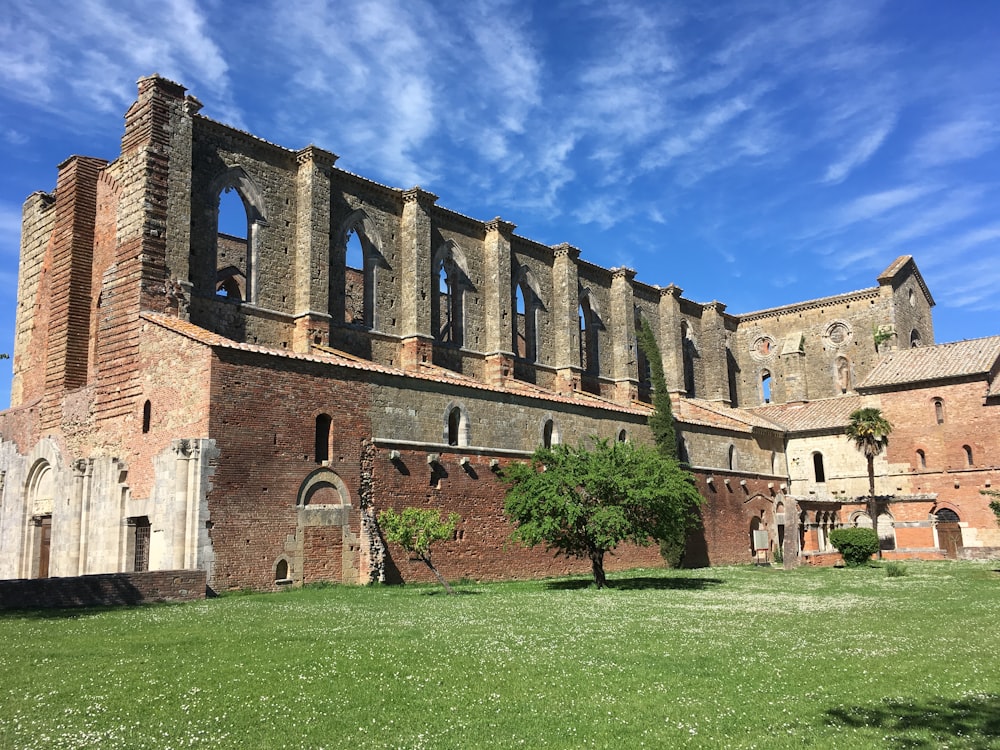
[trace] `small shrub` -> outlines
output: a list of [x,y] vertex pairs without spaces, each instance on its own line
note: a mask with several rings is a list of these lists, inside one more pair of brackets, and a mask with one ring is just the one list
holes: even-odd
[[777,545],[779,546],[775,546],[773,554],[773,562],[777,564],[783,564],[783,550],[781,545]]
[[681,567],[685,546],[684,542],[679,542],[675,540],[662,540],[660,543],[660,555],[670,568],[677,569]]
[[890,561],[884,566],[887,577],[901,577],[906,575],[907,571],[906,567],[903,563],[896,561]]
[[831,543],[841,554],[847,567],[858,567],[866,564],[871,556],[879,550],[879,539],[874,529],[864,528],[842,528],[831,531],[829,539]]

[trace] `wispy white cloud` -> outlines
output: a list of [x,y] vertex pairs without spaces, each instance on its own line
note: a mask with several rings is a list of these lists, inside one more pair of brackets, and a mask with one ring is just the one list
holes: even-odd
[[851,200],[835,212],[834,225],[839,227],[876,218],[888,212],[916,201],[939,189],[937,186],[926,184],[914,184],[860,196]]
[[167,0],[157,4],[129,5],[106,0],[51,0],[43,4],[19,4],[6,9],[0,37],[0,93],[12,100],[23,102],[78,123],[91,114],[120,113],[135,97],[135,79],[154,72],[199,86],[219,100],[219,108],[227,106],[231,118],[238,114],[230,102],[228,67],[218,46],[207,32],[208,23],[202,9],[192,0]]
[[838,183],[843,181],[852,171],[866,163],[881,146],[895,126],[896,117],[890,116],[876,123],[846,150],[837,161],[829,165],[823,178],[823,182],[830,183]]
[[938,126],[918,139],[913,150],[913,159],[916,165],[924,168],[941,166],[982,156],[1000,145],[1000,125],[996,116],[987,116],[978,112],[970,112],[965,117],[948,122]]

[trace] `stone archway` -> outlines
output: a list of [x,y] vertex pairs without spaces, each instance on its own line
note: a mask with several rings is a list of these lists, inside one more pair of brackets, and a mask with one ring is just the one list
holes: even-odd
[[298,584],[319,581],[332,581],[352,584],[360,582],[359,559],[361,520],[359,509],[352,504],[351,495],[345,483],[334,471],[324,467],[310,473],[301,483],[296,500],[296,533],[285,545],[288,564],[286,575]]
[[935,515],[936,522],[935,526],[937,534],[938,546],[947,558],[954,559],[958,558],[958,551],[963,545],[962,533],[959,516],[955,511],[949,508],[940,508]]

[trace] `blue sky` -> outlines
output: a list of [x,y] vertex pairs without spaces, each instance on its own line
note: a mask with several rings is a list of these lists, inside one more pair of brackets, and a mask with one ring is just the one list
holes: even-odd
[[[550,245],[566,241],[581,248],[583,259],[605,266],[630,265],[647,284],[677,284],[694,301],[722,300],[734,314],[866,287],[899,254],[914,254],[934,296],[937,342],[1000,334],[1000,3],[992,0],[821,1],[630,2],[353,0],[281,2],[52,0],[42,3],[9,3],[0,19],[0,329],[0,352],[12,352],[21,203],[32,191],[54,189],[56,165],[72,153],[115,158],[125,111],[136,95],[135,80],[154,71],[182,84],[206,105],[201,113],[295,150],[312,143],[341,155],[337,165],[394,187],[421,186],[441,196],[438,204],[483,220],[498,215],[518,225],[518,233]],[[0,361],[0,408],[8,403],[11,361]]]

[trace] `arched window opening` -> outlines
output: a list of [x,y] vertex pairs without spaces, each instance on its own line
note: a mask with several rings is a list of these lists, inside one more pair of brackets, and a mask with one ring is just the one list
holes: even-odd
[[682,321],[681,326],[681,341],[683,361],[683,367],[684,387],[687,396],[692,398],[696,397],[696,387],[694,363],[696,348],[693,333],[687,321]]
[[763,370],[761,374],[761,382],[762,402],[766,404],[771,402],[771,373],[767,370]]
[[370,286],[368,282],[364,248],[359,232],[354,229],[347,233],[345,255],[344,322],[353,325],[368,326],[370,319],[367,312],[370,308]]
[[813,455],[814,477],[816,483],[825,483],[825,473],[823,455],[819,452],[814,452]]
[[249,264],[249,218],[244,200],[237,189],[231,186],[223,187],[219,197],[216,256],[216,276],[215,291],[218,296],[237,301],[247,299],[246,288],[247,271]]
[[728,468],[731,470],[738,470],[738,455],[736,449],[734,445],[730,445],[728,449]]
[[935,513],[936,520],[940,522],[953,523],[958,523],[961,519],[954,510],[949,508],[941,508]]
[[690,456],[690,447],[686,438],[678,436],[678,458],[681,463],[686,464],[690,464],[691,461]]
[[945,417],[943,400],[939,398],[933,400],[936,423],[940,425],[945,422]]
[[275,567],[275,581],[285,581],[288,579],[289,567],[286,559],[282,558],[277,563]]
[[151,422],[151,402],[147,399],[144,403],[143,407],[142,424],[142,433],[144,434],[150,432]]
[[460,443],[460,430],[462,422],[462,416],[460,407],[453,407],[449,413],[448,418],[448,445],[457,447]]
[[578,309],[579,331],[579,344],[580,348],[579,359],[581,369],[586,373],[592,375],[599,375],[599,359],[596,317],[589,295],[585,295],[580,301]]
[[974,460],[972,447],[968,445],[963,445],[963,448],[966,466],[971,467],[974,465]]
[[912,329],[910,336],[910,348],[916,348],[922,346],[920,332],[916,329]]
[[778,455],[775,451],[771,451],[771,459],[770,463],[772,475],[779,475],[778,466]]
[[516,316],[514,352],[517,357],[524,359],[533,359],[533,353],[532,348],[529,344],[528,327],[528,316],[524,290],[521,285],[517,285],[515,289],[515,312]]
[[345,260],[346,267],[355,271],[363,272],[364,268],[364,252],[360,237],[356,231],[351,231],[348,236],[346,245]]
[[331,431],[332,419],[329,414],[321,414],[316,417],[315,430],[315,463],[323,463],[329,461],[330,436]]
[[464,275],[459,264],[455,261],[453,248],[449,246],[439,252],[435,267],[437,301],[434,310],[436,337],[438,341],[459,346],[463,345],[464,311],[463,288]]
[[842,394],[848,393],[852,386],[851,379],[850,364],[849,360],[845,357],[837,357],[836,364],[836,378],[838,391]]
[[921,449],[916,450],[917,466],[920,469],[926,469],[926,457],[925,452]]
[[621,429],[618,434],[617,439],[618,443],[626,443],[628,439],[628,435],[626,429]]
[[551,448],[553,444],[553,436],[554,424],[553,420],[550,419],[545,422],[543,429],[543,446],[546,448]]

